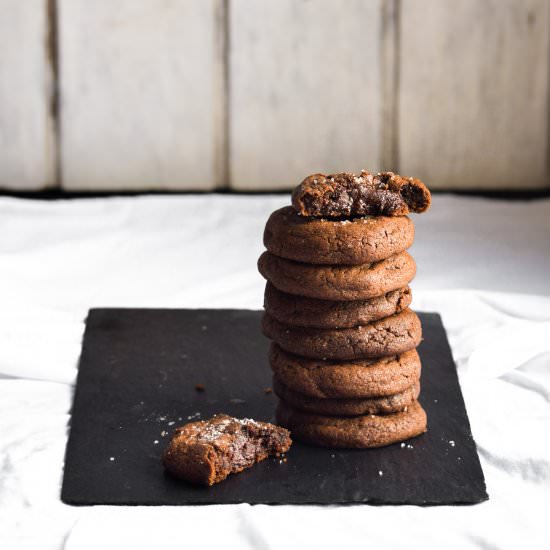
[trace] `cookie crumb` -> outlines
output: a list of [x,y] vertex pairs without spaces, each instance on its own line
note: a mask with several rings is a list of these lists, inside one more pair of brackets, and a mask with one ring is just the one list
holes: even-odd
[[271,387],[267,387],[264,389],[264,393],[267,394],[271,394],[273,391]]
[[205,387],[204,385],[199,383],[195,385],[195,390],[198,392],[204,392],[206,388]]

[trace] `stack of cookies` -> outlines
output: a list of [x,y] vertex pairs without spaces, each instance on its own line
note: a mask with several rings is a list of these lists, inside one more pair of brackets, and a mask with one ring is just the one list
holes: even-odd
[[272,342],[269,359],[274,376],[273,388],[279,399],[277,418],[279,423],[291,430],[293,438],[323,446],[360,448],[383,446],[416,436],[426,431],[426,415],[418,402],[421,364],[416,349],[422,338],[419,318],[409,307],[412,296],[408,285],[415,275],[416,264],[407,251],[414,239],[414,226],[407,213],[425,211],[430,205],[430,193],[423,183],[413,178],[404,178],[390,172],[373,174],[364,171],[358,175],[346,173],[330,175],[316,174],[305,179],[292,194],[292,205],[273,212],[265,227],[264,242],[267,249],[258,260],[259,271],[267,280],[264,305],[263,332]]

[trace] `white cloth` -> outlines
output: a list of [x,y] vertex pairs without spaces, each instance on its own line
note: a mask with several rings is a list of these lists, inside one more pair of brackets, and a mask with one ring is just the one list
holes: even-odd
[[85,316],[89,307],[120,306],[261,308],[264,282],[256,271],[256,261],[262,249],[261,234],[269,212],[289,200],[283,197],[211,196],[115,198],[45,202],[1,198],[0,210],[0,548],[66,549],[70,550],[169,547],[196,548],[217,547],[247,549],[364,547],[409,548],[549,548],[550,524],[547,518],[550,488],[550,200],[514,203],[436,195],[431,212],[415,218],[418,233],[412,252],[419,266],[413,287],[415,309],[441,312],[449,335],[491,500],[476,506],[422,508],[410,506],[322,506],[74,507],[61,504],[59,496],[70,406]]

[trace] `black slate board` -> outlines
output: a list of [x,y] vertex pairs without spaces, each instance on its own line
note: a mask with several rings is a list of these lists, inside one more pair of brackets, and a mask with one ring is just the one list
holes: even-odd
[[[263,390],[272,384],[267,358],[268,342],[260,333],[261,312],[246,310],[91,309],[86,327],[74,401],[62,490],[62,501],[72,504],[182,505],[196,503],[344,503],[441,504],[476,503],[487,499],[485,484],[446,335],[438,314],[420,313],[425,337],[419,349],[423,364],[421,402],[428,414],[429,431],[403,447],[399,444],[372,450],[331,450],[294,443],[285,463],[272,458],[211,488],[195,487],[165,474],[159,458],[173,428],[195,417],[206,418],[218,412],[268,421],[273,420],[276,398]],[[203,384],[207,390],[199,394],[194,385]]]

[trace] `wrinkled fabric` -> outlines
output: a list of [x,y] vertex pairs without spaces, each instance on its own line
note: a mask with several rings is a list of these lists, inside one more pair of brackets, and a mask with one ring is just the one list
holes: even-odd
[[264,282],[255,268],[262,247],[262,230],[270,211],[289,202],[288,196],[259,196],[191,195],[75,200],[48,202],[0,198],[0,548],[89,549],[149,548],[153,547],[271,549],[356,547],[481,549],[549,548],[550,530],[547,514],[550,492],[550,200],[514,202],[436,195],[430,212],[416,217],[416,240],[411,252],[418,264],[418,276],[412,284],[414,309],[440,312],[447,330],[491,500],[475,506],[414,507],[410,506],[255,506],[245,505],[174,507],[73,507],[62,504],[59,498],[70,411],[85,316],[90,307],[212,307],[261,308]]

